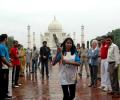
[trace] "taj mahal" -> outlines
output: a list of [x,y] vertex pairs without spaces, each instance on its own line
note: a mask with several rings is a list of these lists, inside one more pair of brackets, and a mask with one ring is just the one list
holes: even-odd
[[57,42],[60,43],[62,43],[66,37],[70,36],[68,35],[64,32],[63,31],[61,23],[57,20],[55,16],[54,17],[54,18],[50,24],[48,26],[48,32],[45,32],[44,35],[41,35],[41,40],[43,41],[47,41],[47,45],[50,47],[51,51],[52,52],[56,51],[57,46]]
[[[41,44],[43,41],[47,41],[47,46],[50,47],[52,53],[56,52],[57,48],[57,46],[58,46],[63,42],[65,38],[70,37],[71,37],[69,33],[68,35],[65,31],[64,33],[63,29],[62,24],[57,20],[55,16],[54,15],[54,19],[49,23],[48,27],[48,31],[43,33],[44,34],[40,34],[40,38]],[[31,48],[31,39],[30,32],[31,34],[30,30],[30,26],[28,24],[27,28],[28,32],[28,48]],[[81,43],[84,43],[84,27],[82,24],[81,29]],[[33,46],[35,46],[35,32],[32,33],[34,33],[33,36]],[[75,42],[75,32],[73,32],[74,34],[73,39]]]

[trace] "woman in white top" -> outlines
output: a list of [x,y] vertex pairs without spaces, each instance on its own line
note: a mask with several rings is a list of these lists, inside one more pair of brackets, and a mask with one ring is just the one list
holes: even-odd
[[80,59],[77,53],[76,48],[72,39],[70,38],[66,38],[62,44],[61,47],[62,45],[62,56],[60,62],[59,60],[60,66],[60,74],[59,72],[60,79],[60,83],[62,87],[63,93],[64,97],[63,95],[63,100],[73,100],[75,96],[76,86],[76,80],[77,66],[80,66]]

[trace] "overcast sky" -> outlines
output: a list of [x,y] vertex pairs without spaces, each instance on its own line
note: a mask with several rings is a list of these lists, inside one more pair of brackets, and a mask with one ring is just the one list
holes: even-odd
[[0,33],[8,33],[9,36],[13,36],[21,43],[26,47],[27,47],[27,25],[29,24],[31,27],[31,35],[33,31],[34,32],[36,33],[36,43],[38,47],[40,45],[40,41],[39,36],[40,38],[40,33],[43,33],[48,31],[48,27],[49,23],[53,20],[54,16],[56,16],[56,19],[62,24],[63,30],[63,31],[67,33],[71,33],[76,32],[76,42],[80,41],[81,25],[85,25],[85,40],[89,40],[97,36],[99,36],[107,33],[108,32],[120,27],[120,0],[0,0]]

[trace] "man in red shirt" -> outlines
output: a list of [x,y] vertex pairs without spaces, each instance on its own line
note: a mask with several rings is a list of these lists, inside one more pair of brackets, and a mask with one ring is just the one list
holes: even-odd
[[108,91],[111,90],[111,86],[109,74],[108,69],[108,63],[107,58],[108,48],[108,44],[106,42],[106,36],[104,36],[102,41],[101,50],[100,48],[101,55],[100,53],[101,59],[101,85],[102,86],[98,87],[104,91]]
[[13,65],[12,79],[13,86],[16,87],[20,87],[18,86],[22,84],[18,84],[19,77],[20,67],[20,62],[18,50],[18,41],[14,40],[16,41],[13,41],[13,46],[10,50],[11,61]]

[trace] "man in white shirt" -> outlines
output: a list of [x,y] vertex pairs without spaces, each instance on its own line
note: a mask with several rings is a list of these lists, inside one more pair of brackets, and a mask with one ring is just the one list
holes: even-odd
[[34,45],[32,53],[32,73],[34,73],[35,72],[36,74],[37,70],[37,64],[39,53],[36,47]]
[[119,53],[119,49],[117,45],[113,43],[112,38],[114,37],[112,36],[107,36],[107,42],[109,46],[108,51],[107,59],[109,64],[109,69],[108,70],[110,74],[110,78],[112,90],[109,94],[110,94],[114,95],[111,97],[120,97],[119,93],[119,89],[118,76],[118,67],[120,63],[119,58],[120,54]]

